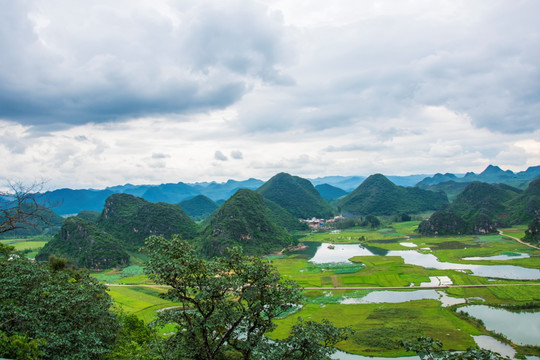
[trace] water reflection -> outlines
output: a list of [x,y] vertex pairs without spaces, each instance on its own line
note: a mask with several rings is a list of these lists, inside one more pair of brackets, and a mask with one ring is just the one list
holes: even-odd
[[363,247],[370,251],[373,255],[380,256],[384,256],[388,255],[389,251],[389,250],[375,246],[363,245]]
[[[462,264],[444,262],[440,262],[434,254],[427,254],[412,250],[401,250],[397,251],[387,251],[383,256],[398,256],[402,258],[406,264],[417,265],[425,268],[429,268],[445,270],[469,270],[473,275],[492,278],[531,280],[540,279],[540,270],[527,268],[511,265],[484,265]],[[356,256],[373,256],[378,254],[372,251],[374,247],[366,247],[356,244],[335,244],[324,243],[317,245],[308,245],[308,249],[317,246],[315,254],[308,260],[315,264],[334,263],[351,263],[349,259]],[[384,252],[376,250],[380,255]]]
[[511,358],[515,357],[516,351],[512,347],[506,344],[501,342],[494,338],[490,336],[482,335],[472,336],[478,346],[478,347],[492,351]]
[[520,254],[512,255],[499,255],[487,257],[467,257],[462,259],[465,260],[477,260],[475,261],[482,260],[509,260],[516,259],[529,258],[530,256],[529,254],[521,253]]
[[427,299],[441,300],[442,306],[449,306],[457,304],[465,303],[466,299],[450,297],[443,292],[434,290],[422,290],[402,291],[380,290],[378,291],[373,291],[362,297],[354,298],[347,298],[340,302],[345,305],[358,304],[381,303],[397,303]]
[[513,312],[503,309],[495,308],[484,305],[470,305],[458,309],[464,311],[476,318],[481,319],[484,323],[487,329],[503,334],[516,344],[531,345],[540,345],[540,312]]

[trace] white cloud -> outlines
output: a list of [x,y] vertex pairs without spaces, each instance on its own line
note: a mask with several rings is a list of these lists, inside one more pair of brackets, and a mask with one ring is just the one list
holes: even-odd
[[203,0],[195,3],[159,1],[96,1],[82,4],[59,0],[5,2],[0,5],[0,100],[0,164],[6,177],[51,178],[50,186],[97,187],[128,182],[149,183],[238,179],[252,177],[266,179],[283,170],[300,176],[394,174],[479,171],[491,163],[517,170],[540,164],[540,135],[537,124],[540,113],[540,86],[538,2],[500,0],[460,1],[407,0],[396,2],[337,0],[333,2],[316,0],[309,2],[227,0],[221,3]]

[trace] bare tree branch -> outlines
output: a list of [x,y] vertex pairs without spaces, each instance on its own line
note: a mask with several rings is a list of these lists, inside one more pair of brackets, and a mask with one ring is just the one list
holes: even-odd
[[39,222],[47,224],[50,220],[43,209],[49,206],[43,202],[39,202],[41,195],[40,193],[44,186],[45,180],[36,181],[29,185],[23,183],[18,181],[12,181],[8,180],[6,186],[6,190],[0,191],[0,234],[6,232],[21,228],[35,227]]

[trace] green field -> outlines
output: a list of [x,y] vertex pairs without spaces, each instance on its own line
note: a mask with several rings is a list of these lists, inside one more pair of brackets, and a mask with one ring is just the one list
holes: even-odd
[[116,305],[126,312],[135,314],[147,323],[155,319],[157,311],[164,308],[181,305],[178,303],[174,303],[159,296],[167,291],[164,288],[155,286],[109,286],[109,294],[114,300]]
[[323,319],[330,319],[337,326],[350,326],[355,332],[349,339],[337,345],[339,349],[351,353],[359,353],[372,356],[399,356],[408,355],[402,348],[400,344],[402,339],[414,340],[419,336],[430,336],[442,340],[447,348],[462,349],[474,345],[474,341],[470,335],[476,335],[481,333],[471,325],[457,317],[452,311],[441,307],[439,302],[435,300],[421,300],[394,304],[373,304],[351,305],[329,304],[308,304],[299,311],[285,319],[277,320],[278,327],[270,336],[277,338],[287,337],[289,330],[299,316],[304,319],[319,321]]
[[0,240],[1,244],[13,246],[15,250],[20,251],[25,253],[27,257],[31,258],[35,257],[39,250],[49,241],[50,237],[38,236],[39,237],[23,238],[4,239]]

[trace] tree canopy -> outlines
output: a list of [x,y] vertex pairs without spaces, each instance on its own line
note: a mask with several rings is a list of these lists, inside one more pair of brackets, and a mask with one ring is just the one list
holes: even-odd
[[[65,261],[55,261],[51,263],[30,262],[23,254],[15,252],[13,248],[0,244],[0,318],[0,335],[12,346],[15,340],[21,342],[30,349],[35,349],[39,341],[39,351],[45,359],[81,358],[95,358],[109,351],[115,339],[117,324],[116,316],[110,310],[112,302],[105,290],[105,286],[101,285],[85,271],[78,271],[65,267]],[[6,347],[7,354],[0,353],[0,356],[12,356]]]
[[166,340],[166,353],[174,359],[223,359],[231,352],[245,359],[328,359],[327,355],[333,352],[333,345],[347,337],[348,329],[335,329],[330,323],[298,323],[288,339],[271,341],[264,335],[276,327],[272,320],[294,309],[301,299],[300,290],[296,283],[282,280],[278,272],[266,261],[260,258],[244,255],[238,247],[230,249],[227,256],[205,260],[196,255],[189,243],[174,235],[170,240],[153,235],[146,240],[146,252],[149,257],[146,270],[150,278],[160,284],[165,284],[171,287],[167,295],[171,300],[182,302],[182,306],[160,313],[158,323],[175,323],[178,330]]

